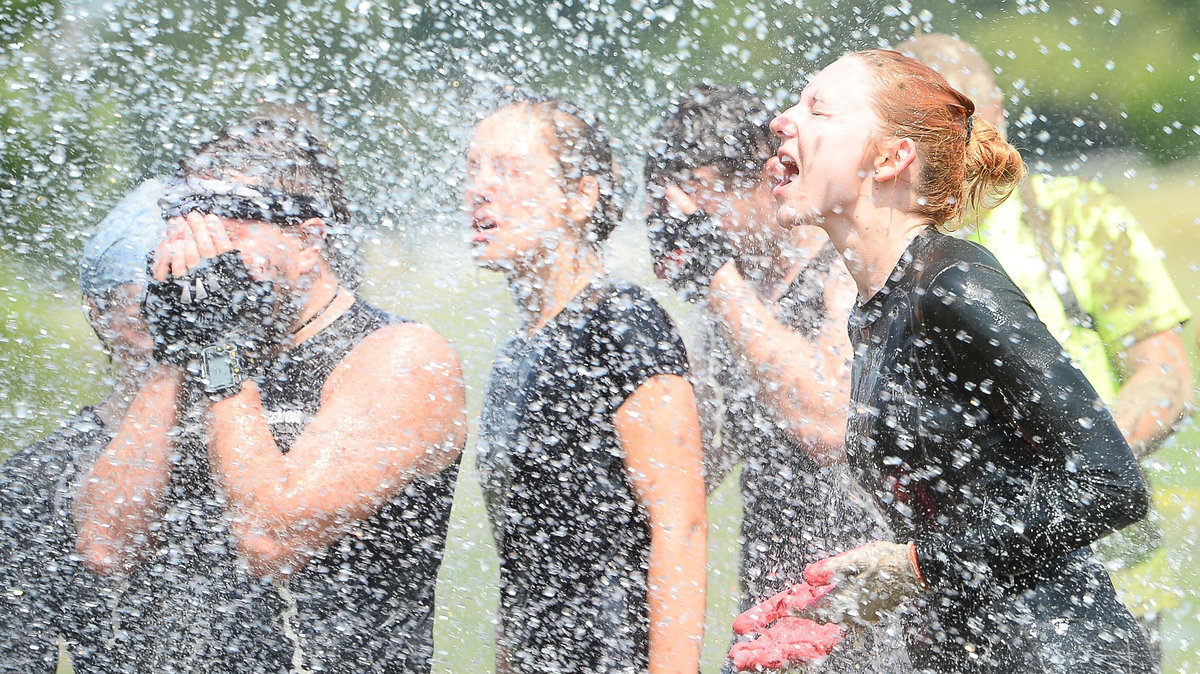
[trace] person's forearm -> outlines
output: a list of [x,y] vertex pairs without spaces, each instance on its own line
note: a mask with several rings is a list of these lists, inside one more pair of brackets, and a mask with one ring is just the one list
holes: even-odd
[[749,361],[751,376],[756,380],[756,396],[784,422],[798,442],[814,452],[814,458],[824,463],[839,460],[843,452],[845,408],[848,398],[845,377],[835,374],[844,368],[844,363],[829,361],[837,355],[824,353],[798,336],[790,328],[779,323],[733,266],[729,264],[722,268],[714,278],[709,297],[709,307],[724,323],[736,350]]
[[169,485],[171,469],[169,457],[172,445],[169,435],[177,420],[177,400],[182,378],[178,371],[163,369],[155,373],[135,398],[117,434],[101,454],[79,484],[74,510],[77,533],[76,548],[90,569],[105,575],[121,574],[131,568],[140,552],[148,543],[150,526],[157,519],[163,495]]
[[707,523],[702,515],[669,523],[652,528],[648,581],[649,622],[649,671],[653,674],[692,674],[698,671],[703,635],[706,594],[706,541]]
[[388,481],[375,477],[361,477],[360,464],[335,461],[336,454],[313,450],[315,446],[345,449],[344,444],[331,434],[312,430],[319,422],[314,420],[286,455],[282,452],[271,433],[257,386],[247,382],[242,391],[212,405],[209,419],[211,463],[215,479],[228,494],[232,526],[241,551],[254,570],[262,574],[294,571],[320,552],[355,522],[367,517],[390,493],[424,471],[432,472],[452,460],[452,453],[418,444],[401,453],[381,450],[378,461],[398,464],[409,468]]
[[1175,430],[1191,409],[1194,401],[1190,364],[1179,326],[1144,337],[1113,355],[1123,375],[1123,383],[1111,408],[1115,421],[1138,459],[1143,458],[1157,449]]
[[213,404],[210,410],[209,425],[212,442],[211,447],[215,471],[233,506],[244,511],[251,510],[269,493],[290,482],[284,459],[265,420],[265,415],[257,385],[247,381],[240,392]]
[[1193,392],[1189,381],[1184,381],[1175,373],[1165,373],[1149,367],[1142,367],[1124,382],[1112,407],[1113,416],[1137,458],[1142,459],[1152,453],[1171,436],[1193,405]]
[[[293,482],[284,458],[267,425],[258,387],[248,381],[239,393],[214,403],[210,410],[209,424],[214,476],[226,492],[230,503],[231,524],[240,549],[255,570],[264,573],[295,568],[310,555],[306,546],[287,538],[288,523],[280,509],[285,488]],[[303,521],[294,517],[292,524]]]

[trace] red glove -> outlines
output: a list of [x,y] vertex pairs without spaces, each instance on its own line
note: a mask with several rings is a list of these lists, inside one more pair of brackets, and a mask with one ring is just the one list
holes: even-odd
[[815,587],[806,582],[796,585],[773,596],[739,615],[733,622],[733,631],[738,634],[744,634],[760,631],[776,620],[806,609],[834,589],[834,585],[826,585],[822,587]]
[[730,650],[729,657],[738,671],[757,669],[781,670],[803,662],[821,661],[828,656],[841,639],[842,631],[838,625],[823,625],[803,618],[783,617],[753,641],[737,643]]

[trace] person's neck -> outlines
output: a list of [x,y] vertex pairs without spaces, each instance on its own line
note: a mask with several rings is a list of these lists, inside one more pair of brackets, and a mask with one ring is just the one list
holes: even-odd
[[915,237],[928,226],[928,222],[922,218],[894,208],[885,207],[864,213],[849,214],[834,221],[827,221],[824,227],[845,261],[846,266],[857,287],[860,301],[866,302],[884,287],[903,254]]
[[150,369],[149,362],[141,361],[134,363],[118,360],[115,363],[115,383],[111,392],[102,400],[92,407],[95,413],[106,428],[115,430],[119,427],[133,401],[149,378]]
[[555,251],[545,258],[520,267],[510,274],[509,281],[526,332],[531,335],[535,333],[561,312],[563,308],[594,280],[606,272],[596,250],[588,244],[564,240]]
[[342,287],[334,276],[328,273],[321,272],[307,294],[306,302],[297,320],[293,340],[293,344],[299,344],[321,332],[354,304],[354,293]]

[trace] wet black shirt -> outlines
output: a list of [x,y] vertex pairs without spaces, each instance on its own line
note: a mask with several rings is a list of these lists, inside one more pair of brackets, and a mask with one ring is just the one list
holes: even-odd
[[80,647],[79,638],[84,625],[99,619],[103,581],[84,567],[75,551],[76,533],[71,512],[79,479],[87,472],[113,435],[91,408],[86,408],[42,440],[13,454],[0,465],[0,633],[0,672],[52,672],[59,656],[53,639],[64,635],[73,651]]
[[1129,447],[1084,376],[1075,368],[993,256],[978,245],[927,230],[915,238],[882,289],[852,312],[850,332],[855,351],[847,451],[861,483],[873,491],[899,540],[915,540],[921,569],[934,590],[924,622],[942,624],[925,638],[940,643],[996,648],[1030,631],[1003,622],[1019,612],[1032,622],[1066,619],[1080,609],[1050,600],[1018,606],[1046,586],[1067,587],[1087,575],[1091,602],[1121,620],[1108,578],[1093,574],[1085,547],[1100,537],[1140,519],[1147,510],[1147,492]]
[[640,672],[647,667],[648,619],[646,588],[650,537],[646,511],[635,498],[614,426],[614,414],[627,397],[652,376],[686,374],[686,351],[667,314],[638,287],[597,282],[587,288],[533,337],[515,336],[503,347],[492,368],[481,425],[478,466],[501,561],[501,613],[510,661],[517,672]]
[[[193,412],[186,420],[157,546],[135,572],[118,605],[110,631],[116,643],[101,671],[251,671],[280,672],[302,667],[315,672],[419,672],[431,669],[434,588],[444,545],[457,465],[412,482],[377,512],[335,542],[285,582],[254,579],[238,558],[224,515],[227,505],[210,478],[201,422]],[[329,374],[367,334],[401,320],[359,301],[323,331],[286,352],[266,367],[259,384],[269,427],[282,452],[287,452],[319,408],[322,388]]]

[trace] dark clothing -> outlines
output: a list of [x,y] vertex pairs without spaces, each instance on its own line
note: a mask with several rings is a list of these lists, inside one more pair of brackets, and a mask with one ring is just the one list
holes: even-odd
[[0,467],[0,617],[0,672],[52,672],[59,658],[55,638],[78,634],[81,624],[96,620],[101,608],[100,594],[102,579],[83,567],[75,550],[76,532],[72,516],[73,501],[78,480],[86,473],[113,435],[90,407],[63,423],[60,429],[31,446],[13,454]]
[[[758,401],[759,387],[748,368],[753,366],[736,354],[724,329],[718,325],[709,334],[710,359],[721,411],[720,450],[735,455],[742,464],[740,488],[743,506],[739,584],[743,611],[804,579],[803,570],[808,564],[868,542],[889,538],[878,513],[853,482],[846,465],[819,466],[797,440],[785,422]],[[841,264],[836,248],[829,243],[809,261],[775,303],[775,315],[782,324],[806,339],[814,340],[827,318],[825,291],[833,264]],[[827,673],[849,671],[898,671],[905,667],[888,661],[900,643],[881,637],[850,640],[840,646],[819,671]],[[726,669],[732,672],[732,662],[726,662]]]
[[597,282],[587,288],[532,337],[514,336],[502,349],[492,368],[481,422],[478,467],[501,562],[501,618],[510,661],[515,672],[640,672],[647,668],[648,639],[647,577],[650,535],[647,513],[634,494],[614,425],[614,414],[627,397],[653,375],[686,375],[686,351],[667,314],[638,287]]
[[[157,545],[133,575],[119,602],[112,632],[116,644],[91,671],[171,672],[212,671],[283,672],[303,668],[316,672],[428,672],[431,666],[434,587],[442,556],[457,466],[415,481],[285,581],[259,580],[250,575],[238,557],[226,523],[226,497],[212,485],[198,407],[190,403]],[[400,320],[359,300],[322,332],[280,355],[258,378],[269,427],[282,452],[287,452],[319,408],[322,389],[330,373],[366,335]]]
[[993,256],[980,246],[927,230],[915,238],[881,291],[855,309],[850,329],[855,355],[847,451],[861,483],[873,491],[899,541],[915,540],[921,569],[934,591],[922,597],[919,631],[908,648],[916,666],[937,671],[1144,671],[1146,659],[1145,643],[1103,571],[1090,559],[1089,543],[1142,517],[1147,511],[1147,492],[1130,449],[1084,376],[1072,364]]

